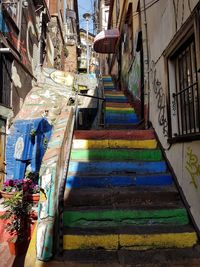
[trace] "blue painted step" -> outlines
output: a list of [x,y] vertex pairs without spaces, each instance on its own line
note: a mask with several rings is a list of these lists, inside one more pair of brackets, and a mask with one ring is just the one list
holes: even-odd
[[111,162],[103,162],[105,161],[97,162],[75,162],[71,161],[69,165],[69,173],[84,174],[88,173],[91,174],[104,174],[135,173],[153,173],[153,172],[157,173],[166,172],[167,168],[165,161],[153,162],[115,162],[117,161]]
[[129,103],[127,99],[127,98],[116,97],[114,98],[110,97],[106,97],[106,102],[110,102],[125,103]]
[[111,77],[104,77],[102,78],[103,82],[113,82]]
[[105,118],[105,122],[108,123],[117,123],[121,124],[126,123],[138,123],[139,121],[139,120],[136,114],[134,113],[130,114],[118,113],[112,113],[106,112]]
[[164,186],[171,185],[172,183],[172,176],[169,174],[164,174],[142,175],[129,175],[121,174],[123,175],[113,176],[106,176],[102,175],[94,176],[83,176],[71,175],[67,177],[66,186],[68,188],[72,188],[91,187],[96,187],[103,188],[101,187],[122,186]]

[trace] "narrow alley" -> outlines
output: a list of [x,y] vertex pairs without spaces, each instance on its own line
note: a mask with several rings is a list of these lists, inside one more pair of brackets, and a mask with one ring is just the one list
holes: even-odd
[[194,0],[21,0],[0,0],[0,183],[0,267],[65,267],[200,267],[200,140],[200,0]]

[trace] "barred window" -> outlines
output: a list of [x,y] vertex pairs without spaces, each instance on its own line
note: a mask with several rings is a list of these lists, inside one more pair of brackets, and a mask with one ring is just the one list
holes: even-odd
[[200,23],[200,11],[198,8],[195,13],[188,19],[188,23],[185,23],[170,43],[165,52],[168,74],[168,88],[169,88],[167,101],[168,111],[168,124],[169,142],[182,142],[196,140],[200,140],[200,75],[199,71],[200,65]]
[[177,92],[173,93],[174,103],[176,105],[177,113],[177,133],[174,135],[186,135],[200,132],[199,123],[200,114],[199,113],[199,96],[198,89],[197,70],[196,57],[194,35],[192,35],[190,39],[178,50],[174,57],[175,64],[176,80],[176,91]]

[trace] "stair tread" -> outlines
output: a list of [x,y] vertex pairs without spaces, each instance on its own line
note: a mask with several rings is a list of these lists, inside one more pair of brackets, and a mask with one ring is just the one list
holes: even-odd
[[185,210],[185,209],[181,201],[177,201],[177,203],[170,203],[169,201],[169,205],[168,207],[168,203],[154,204],[153,203],[151,207],[145,205],[141,203],[141,205],[140,206],[132,204],[132,205],[125,206],[121,207],[113,205],[113,206],[106,204],[108,205],[101,205],[103,206],[98,205],[88,206],[80,206],[76,207],[70,206],[66,207],[65,211],[68,212],[91,212],[98,211],[96,212],[111,211],[120,211],[121,213],[122,209],[125,213],[126,211],[131,212],[148,212],[159,211],[172,210],[181,209]]
[[97,188],[75,188],[70,191],[66,189],[65,196],[65,201],[64,203],[67,207],[71,205],[73,207],[85,206],[106,205],[114,205],[117,207],[124,207],[127,205],[132,205],[139,206],[144,204],[148,207],[152,206],[156,204],[157,206],[162,205],[169,206],[173,206],[177,205],[180,201],[180,197],[177,191],[174,186],[170,186],[154,188],[146,187],[136,187],[130,186],[128,187],[121,187],[99,188],[97,191]]
[[120,138],[125,139],[133,139],[137,138],[141,140],[150,139],[155,139],[155,136],[153,131],[151,130],[142,130],[127,130],[129,131],[121,130],[100,130],[80,131],[76,130],[74,133],[74,140],[79,139],[109,139],[116,139]]
[[[123,250],[121,249],[117,251],[106,251],[102,249],[84,250],[74,250],[64,251],[62,259],[63,261],[68,262],[81,264],[80,266],[84,265],[86,267],[91,266],[87,264],[92,263],[92,267],[97,267],[101,266],[106,267],[120,267],[124,266],[131,267],[175,267],[171,264],[175,264],[176,267],[185,267],[192,266],[199,267],[200,255],[200,249],[198,245],[193,248],[167,249],[159,249],[143,251],[135,251]],[[77,267],[80,265],[73,265],[73,267]],[[71,267],[71,266],[67,264],[67,266]],[[180,263],[182,265],[176,265]]]
[[143,225],[138,226],[128,225],[124,224],[124,225],[117,227],[105,227],[93,228],[85,227],[87,228],[69,227],[65,227],[64,230],[64,235],[89,235],[87,236],[96,235],[115,235],[113,234],[120,235],[144,235],[148,234],[151,235],[155,234],[180,233],[193,233],[195,232],[194,228],[190,225],[189,224],[185,225],[149,225]]

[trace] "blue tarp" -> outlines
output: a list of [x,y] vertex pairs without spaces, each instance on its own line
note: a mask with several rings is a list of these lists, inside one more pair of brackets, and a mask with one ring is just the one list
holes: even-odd
[[49,140],[52,132],[52,127],[45,118],[39,118],[32,120],[19,120],[13,123],[11,134],[8,136],[6,148],[6,166],[7,178],[20,179],[24,178],[25,172],[27,165],[31,164],[31,172],[38,172]]

